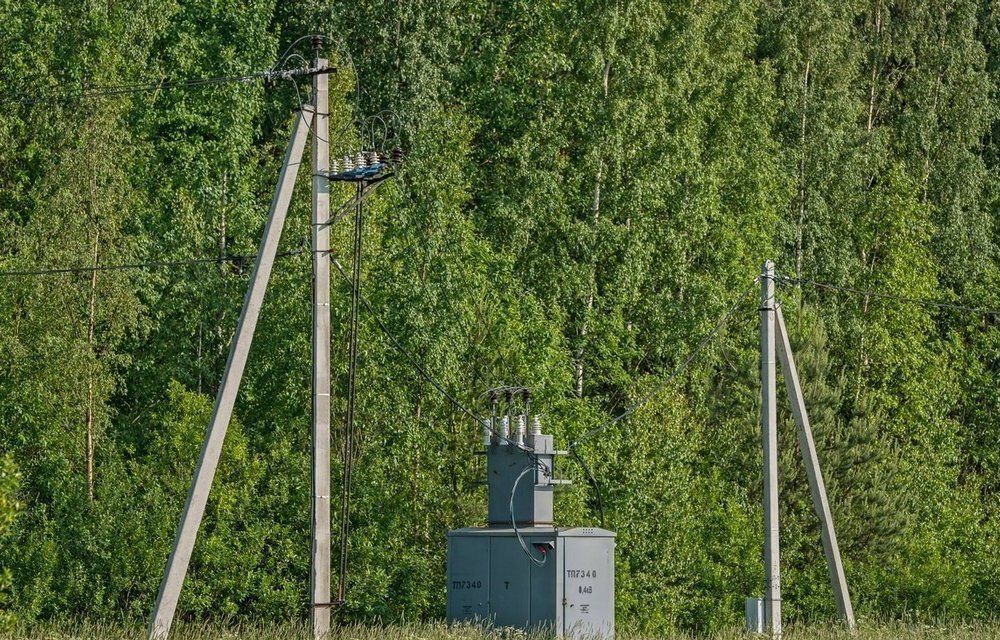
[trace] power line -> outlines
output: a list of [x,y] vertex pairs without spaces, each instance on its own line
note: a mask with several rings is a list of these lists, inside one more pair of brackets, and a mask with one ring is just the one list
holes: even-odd
[[[111,265],[101,265],[86,267],[49,268],[36,270],[21,270],[0,272],[0,277],[38,276],[64,274],[78,274],[98,272],[151,268],[166,268],[196,264],[237,262],[257,258],[256,254],[246,254],[244,255],[233,255],[217,257],[171,261],[156,261]],[[300,248],[275,254],[275,258],[283,258],[301,254],[308,250],[304,248]]]
[[[391,332],[382,319],[378,316],[365,296],[359,294],[359,299],[376,323],[382,332],[390,341],[394,347],[415,370],[458,410],[471,418],[481,425],[488,423],[485,419],[479,416],[472,410],[468,408],[451,394],[424,369],[402,344],[400,340]],[[350,278],[338,260],[331,256],[331,261],[340,273],[345,282],[352,284]]]
[[644,406],[664,389],[687,368],[700,353],[705,349],[732,317],[750,294],[756,289],[752,286],[740,294],[732,305],[716,324],[690,353],[686,359],[682,362],[659,384],[629,408],[601,425],[586,432],[579,438],[570,444],[568,448],[572,450],[581,443],[615,425],[636,412]]
[[928,307],[951,310],[987,316],[1000,316],[1000,310],[973,307],[945,302],[897,295],[871,290],[863,290],[855,288],[810,280],[778,275],[775,280],[786,283],[811,286],[815,288],[866,297],[872,297]]
[[[534,456],[533,450],[515,442],[502,434],[493,426],[489,420],[479,416],[451,394],[431,375],[426,370],[404,346],[375,311],[365,296],[359,294],[359,300],[381,331],[389,340],[393,347],[400,353],[410,366],[416,370],[437,392],[451,403],[457,410],[473,419],[480,426],[488,430],[492,435],[505,444],[516,447]],[[337,269],[345,283],[351,285],[352,281],[338,260],[332,254],[330,258],[331,262]]]
[[364,185],[359,182],[356,186],[353,250],[353,269],[350,312],[347,409],[345,419],[343,450],[343,476],[341,497],[340,558],[338,593],[337,602],[346,603],[346,593],[352,488],[352,478],[354,459],[354,443],[359,321],[359,303],[361,296],[361,276],[363,212],[362,195]]
[[52,94],[40,97],[30,97],[22,95],[7,95],[0,98],[0,102],[31,105],[50,102],[57,100],[81,100],[100,99],[125,95],[183,88],[192,88],[212,86],[231,83],[247,83],[261,79],[269,80],[289,78],[316,73],[311,69],[272,69],[240,75],[231,75],[173,80],[117,85],[91,87],[87,88],[66,84],[49,88]]
[[[603,424],[586,432],[579,438],[573,441],[567,448],[570,455],[583,471],[590,485],[595,493],[601,526],[605,528],[605,517],[602,490],[599,482],[591,470],[577,450],[578,446],[584,441],[602,432],[620,422],[640,409],[658,394],[689,366],[698,355],[702,352],[734,315],[740,306],[754,289],[753,285],[737,297],[735,301],[719,321],[705,336],[685,360],[674,369],[669,376],[631,407]],[[754,285],[759,280],[755,278]]]

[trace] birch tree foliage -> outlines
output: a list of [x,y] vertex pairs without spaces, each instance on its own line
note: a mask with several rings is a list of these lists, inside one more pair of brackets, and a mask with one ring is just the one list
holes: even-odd
[[[310,97],[307,78],[168,89],[170,80],[240,75],[268,69],[299,36],[323,32],[331,73],[331,147],[337,156],[375,143],[363,117],[380,112],[409,158],[401,171],[366,202],[361,287],[372,308],[362,310],[356,455],[347,620],[435,618],[443,615],[445,531],[483,521],[479,427],[463,410],[484,414],[483,391],[498,384],[530,385],[545,427],[563,445],[610,421],[657,389],[646,405],[578,447],[599,483],[567,459],[559,471],[575,481],[557,500],[560,524],[594,524],[601,510],[618,535],[619,619],[629,626],[707,631],[738,625],[743,597],[760,592],[762,535],[756,277],[764,258],[777,260],[784,304],[858,613],[863,616],[990,616],[997,606],[997,330],[993,316],[911,302],[921,299],[996,308],[996,10],[983,3],[733,2],[358,2],[192,0],[64,3],[0,1],[0,271],[218,259],[206,263],[0,278],[0,455],[19,476],[0,490],[0,566],[12,585],[0,607],[24,621],[72,616],[144,618],[152,603],[223,367],[295,109]],[[284,619],[308,612],[310,376],[310,258],[308,253],[284,256],[276,266],[179,612],[188,618]],[[782,416],[786,609],[798,620],[835,615],[791,421]],[[333,268],[334,425],[344,425],[350,288]],[[280,251],[296,252],[310,233],[307,186],[298,185]],[[351,217],[333,227],[332,258],[351,271]],[[160,88],[91,100],[74,97],[82,89],[140,84]],[[738,299],[734,315],[675,378],[668,378]],[[308,38],[292,48],[292,67],[315,56]],[[335,430],[334,491],[340,490],[340,427]],[[857,290],[820,289],[795,277]],[[440,395],[417,365],[463,407]],[[337,186],[334,204],[351,195]]]

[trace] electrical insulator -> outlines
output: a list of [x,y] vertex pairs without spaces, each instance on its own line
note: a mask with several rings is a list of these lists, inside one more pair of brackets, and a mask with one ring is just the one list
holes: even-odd
[[405,157],[404,152],[398,147],[392,148],[391,157],[393,164],[401,164]]
[[492,444],[493,432],[494,424],[492,419],[487,419],[489,420],[483,422],[482,437],[483,445],[488,447]]
[[509,420],[506,416],[501,419],[500,434],[502,440],[500,444],[506,444],[510,434],[509,431]]
[[518,422],[516,436],[515,440],[516,444],[523,446],[525,443],[525,439],[527,427],[527,417],[523,414],[518,416]]
[[337,160],[332,160],[330,170],[330,174],[333,175],[338,175],[339,173],[339,161]]
[[382,166],[378,164],[377,153],[374,151],[364,153],[366,161],[366,166],[364,172],[361,174],[363,178],[373,176],[379,173]]
[[365,167],[365,157],[363,151],[358,151],[356,158],[356,164],[355,162],[356,169],[361,169]]
[[541,435],[542,429],[540,422],[540,415],[536,414],[533,419],[531,430],[531,436]]
[[352,158],[348,155],[343,156],[343,173],[346,174],[351,172],[354,168]]

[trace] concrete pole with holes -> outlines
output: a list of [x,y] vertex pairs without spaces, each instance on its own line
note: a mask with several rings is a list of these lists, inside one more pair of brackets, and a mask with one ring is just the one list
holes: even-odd
[[173,549],[169,557],[149,624],[148,637],[154,640],[165,638],[169,633],[199,527],[203,516],[229,424],[271,272],[307,137],[311,112],[304,108],[296,118],[287,148],[277,187],[270,206],[270,211],[225,368],[186,504],[176,532]]
[[330,627],[331,586],[330,571],[331,549],[330,482],[330,272],[329,256],[330,246],[329,158],[328,91],[327,60],[321,57],[321,39],[314,39],[316,73],[313,77],[312,166],[313,181],[312,200],[312,262],[313,284],[312,369],[312,543],[310,585],[312,612],[311,619],[314,638],[319,639],[328,635]]
[[779,528],[777,425],[776,414],[775,286],[774,263],[769,260],[763,264],[761,276],[761,340],[762,422],[764,506],[764,531],[765,535],[764,558],[766,583],[765,588],[765,619],[772,638],[780,638],[782,633],[781,624],[781,606]]
[[821,536],[835,599],[839,614],[851,630],[855,628],[855,619],[828,499],[801,387],[782,313],[779,305],[776,310],[778,336],[778,352],[797,430],[799,444],[807,473],[814,509],[821,522]]

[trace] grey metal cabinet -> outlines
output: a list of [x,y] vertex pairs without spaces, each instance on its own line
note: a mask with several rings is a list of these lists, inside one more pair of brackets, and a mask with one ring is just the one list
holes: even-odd
[[600,528],[572,528],[532,527],[520,529],[521,536],[533,557],[544,560],[540,567],[527,557],[512,528],[461,528],[448,533],[448,621],[476,621],[498,626],[548,632],[567,638],[612,638],[614,634],[614,561],[615,533]]

